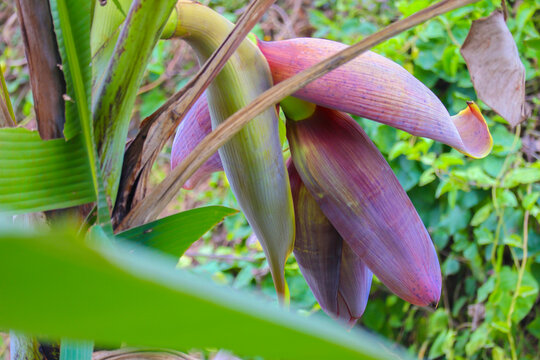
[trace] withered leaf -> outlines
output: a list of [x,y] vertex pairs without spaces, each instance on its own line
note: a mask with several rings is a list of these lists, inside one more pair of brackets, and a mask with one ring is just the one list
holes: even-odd
[[525,102],[525,69],[519,57],[517,47],[511,33],[508,29],[502,11],[495,11],[488,17],[474,21],[467,37],[461,48],[461,53],[467,64],[473,84],[479,98],[505,119],[513,126],[517,125],[528,117],[528,108]]

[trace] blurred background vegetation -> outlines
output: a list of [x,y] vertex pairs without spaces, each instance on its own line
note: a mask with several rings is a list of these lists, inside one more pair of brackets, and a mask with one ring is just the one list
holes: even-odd
[[[537,359],[540,334],[539,286],[540,282],[540,66],[540,0],[525,0],[508,2],[508,26],[514,37],[527,73],[527,99],[532,108],[532,114],[528,121],[513,129],[501,118],[480,102],[494,139],[492,154],[481,160],[470,159],[446,146],[428,139],[418,138],[393,128],[363,119],[358,120],[387,159],[411,198],[432,237],[439,255],[443,277],[443,292],[438,308],[434,310],[413,306],[400,300],[375,279],[366,311],[358,325],[404,346],[420,358],[475,359]],[[477,99],[459,49],[473,20],[489,15],[501,3],[486,0],[433,20],[386,42],[373,50],[399,63],[436,93],[453,115],[464,108],[467,100]],[[406,1],[364,0],[278,0],[254,31],[259,37],[274,40],[305,36],[322,37],[350,44],[403,16],[408,15],[430,4],[427,0]],[[179,260],[178,266],[237,288],[249,288],[270,299],[276,298],[264,256],[243,216],[239,214],[230,217],[201,239]],[[197,70],[197,63],[189,47],[180,40],[158,42],[137,100],[137,111],[131,126],[133,136],[140,120],[149,115],[171,95],[182,87]],[[35,130],[32,98],[22,40],[12,0],[0,3],[0,66],[5,76],[19,124]],[[216,172],[210,180],[191,191],[183,190],[163,215],[202,205],[215,204],[237,207],[224,175]],[[323,316],[292,255],[287,264],[286,272],[294,307],[307,316]],[[208,4],[234,21],[246,5],[246,0],[216,0]],[[170,143],[158,159],[151,176],[155,185],[169,173]],[[8,337],[0,333],[0,360],[7,355]]]

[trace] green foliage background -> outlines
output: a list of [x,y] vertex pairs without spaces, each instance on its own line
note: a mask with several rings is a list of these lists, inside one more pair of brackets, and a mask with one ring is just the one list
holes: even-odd
[[[401,344],[422,358],[473,359],[537,358],[540,333],[539,285],[540,281],[540,120],[540,67],[540,0],[509,2],[508,26],[514,37],[527,72],[527,97],[533,108],[531,119],[514,129],[510,129],[505,121],[480,102],[494,139],[494,151],[485,159],[473,160],[446,146],[428,139],[418,138],[387,126],[363,119],[358,120],[388,160],[409,195],[432,236],[440,258],[443,276],[443,293],[438,309],[434,311],[410,305],[393,295],[379,281],[374,281],[365,315],[357,324]],[[464,108],[466,100],[477,100],[465,64],[458,52],[472,21],[490,14],[500,3],[496,1],[484,1],[440,17],[388,41],[373,50],[402,65],[436,93],[453,115]],[[261,248],[250,240],[251,232],[242,214],[226,217],[224,223],[198,241],[179,262],[179,266],[237,288],[249,288],[273,298],[274,291]],[[402,16],[410,14],[428,5],[432,1],[317,0],[303,6],[299,20],[311,26],[300,29],[296,35],[313,35],[351,44]],[[147,116],[172,94],[186,83],[196,63],[186,48],[179,42],[161,41],[154,50],[145,80],[148,90],[140,94],[138,100],[139,119]],[[4,35],[0,47],[0,65],[5,74],[18,118],[31,127],[32,102],[26,69],[17,59],[21,58],[20,34],[15,31],[9,39]],[[209,182],[191,191],[182,190],[169,212],[210,204],[238,207],[223,174],[214,174]],[[287,263],[286,272],[294,306],[307,316],[324,316],[300,273],[293,257]],[[234,21],[245,1],[218,0],[209,4]],[[168,156],[170,149],[166,149],[155,165],[153,182],[161,180],[168,171]],[[278,32],[267,21],[254,29],[258,36],[271,38]],[[291,15],[291,1],[278,1],[277,5]],[[10,1],[0,5],[0,12],[9,13],[13,5]],[[9,20],[0,17],[4,24]]]

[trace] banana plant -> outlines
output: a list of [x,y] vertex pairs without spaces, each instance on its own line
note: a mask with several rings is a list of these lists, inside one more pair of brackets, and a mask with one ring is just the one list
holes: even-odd
[[[107,2],[72,0],[50,0],[49,7],[31,7],[31,0],[18,0],[20,23],[27,28],[42,23],[44,57],[58,65],[53,76],[46,81],[32,81],[35,96],[43,96],[52,83],[50,111],[35,102],[40,130],[49,122],[63,129],[63,138],[52,139],[19,126],[0,128],[0,272],[11,275],[0,286],[0,328],[12,329],[30,344],[35,344],[32,334],[61,340],[60,359],[91,359],[94,343],[106,346],[130,345],[188,350],[192,348],[227,348],[241,355],[275,358],[408,358],[398,348],[355,328],[349,332],[342,326],[328,320],[304,317],[248,294],[224,288],[174,268],[178,259],[193,241],[236,210],[222,207],[202,207],[120,230],[110,221],[121,181],[130,174],[121,174],[128,129],[137,93],[152,50],[160,38],[182,37],[192,45],[202,66],[217,63],[214,56],[225,45],[231,45],[228,61],[187,115],[175,143],[174,158],[188,158],[195,145],[211,130],[226,127],[228,119],[274,85],[343,49],[343,45],[305,38],[283,43],[268,43],[227,36],[235,26],[203,5],[184,0],[115,0]],[[283,268],[288,255],[294,250],[305,275],[325,311],[351,325],[364,312],[373,272],[399,296],[421,306],[437,303],[440,290],[440,272],[429,236],[389,167],[359,126],[342,111],[371,118],[448,144],[473,157],[487,156],[492,139],[475,104],[469,104],[464,112],[451,117],[437,99],[390,60],[369,53],[293,94],[302,100],[289,98],[280,103],[287,116],[288,137],[293,156],[288,173],[282,153],[275,107],[268,107],[224,142],[217,160],[193,179],[193,184],[223,165],[241,209],[265,250],[280,303],[289,301]],[[60,209],[67,220],[49,215],[49,225],[21,226],[12,222],[13,215]],[[29,77],[41,80],[38,57],[35,39],[26,38],[25,49],[32,64]],[[338,152],[324,144],[324,129],[341,133],[348,143]],[[366,155],[352,167],[354,181],[345,182],[346,151],[358,149],[357,156]],[[440,14],[474,1],[447,0],[423,14]],[[11,109],[9,96],[2,80],[2,109]],[[377,71],[388,71],[400,81],[379,80]],[[332,239],[318,238],[313,224],[323,227]],[[387,213],[392,205],[404,210],[398,219]],[[326,101],[322,88],[342,91]],[[397,221],[408,221],[403,234],[399,234]],[[252,8],[259,18],[264,13],[254,1]],[[321,257],[323,248],[337,255]],[[370,220],[365,227],[358,226],[357,220]],[[287,63],[282,56],[288,53],[294,61]],[[344,96],[351,100],[344,108],[341,103]],[[328,272],[326,279],[322,284],[320,272]],[[400,238],[402,249],[392,248]],[[331,189],[334,176],[338,181],[336,189]],[[202,94],[206,85],[193,90]]]

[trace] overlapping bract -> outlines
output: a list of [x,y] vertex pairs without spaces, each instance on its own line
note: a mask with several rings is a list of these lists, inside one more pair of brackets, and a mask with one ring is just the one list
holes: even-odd
[[[485,157],[492,147],[491,134],[477,106],[472,102],[459,114],[451,116],[432,92],[399,65],[379,55],[369,52],[333,71],[294,94],[298,98],[320,105],[308,104],[303,110],[301,101],[292,113],[287,108],[287,135],[294,163],[289,170],[295,209],[296,233],[295,254],[303,274],[321,306],[327,312],[352,324],[364,311],[371,282],[371,270],[391,290],[403,299],[420,306],[435,306],[439,300],[441,289],[441,273],[436,253],[428,233],[412,204],[386,161],[358,124],[341,110],[387,124],[417,135],[441,141],[472,157]],[[286,41],[257,43],[269,63],[275,83],[285,79],[342,49],[345,45],[321,39],[295,39]],[[220,168],[214,156],[200,171],[199,179]],[[202,125],[178,132],[175,144],[191,129],[206,133],[193,136],[200,140],[211,129]],[[202,107],[184,120],[188,122],[209,121]],[[190,151],[184,149],[182,158]]]
[[293,164],[290,160],[287,167],[289,174],[295,210],[296,226],[296,235],[294,251],[295,257],[302,273],[319,304],[324,311],[352,326],[362,315],[366,306],[370,290],[372,278],[372,273],[362,260],[354,253],[325,216],[316,202],[304,185]]
[[[438,98],[423,84],[398,64],[382,56],[372,52],[366,52],[353,60],[305,86],[293,95],[301,99],[327,107],[381,122],[418,136],[427,137],[449,145],[472,157],[479,158],[486,156],[492,148],[492,139],[485,121],[475,105],[468,106],[465,111],[452,117]],[[312,38],[298,38],[289,40],[267,42],[259,41],[258,45],[268,61],[275,84],[311,66],[343,49],[346,45],[328,40]]]
[[294,164],[302,180],[326,216],[346,242],[388,288],[403,299],[417,305],[437,305],[441,288],[441,273],[436,253],[428,233],[412,204],[387,162],[359,125],[349,116],[337,111],[317,106],[314,113],[303,121],[287,121],[287,134]]
[[[173,169],[186,157],[192,152],[195,147],[205,136],[211,132],[211,119],[206,94],[207,93],[203,93],[187,113],[177,129],[175,137],[173,142],[171,154],[171,168]],[[218,153],[216,152],[197,170],[183,186],[186,189],[192,189],[199,183],[205,180],[214,172],[224,170]]]

